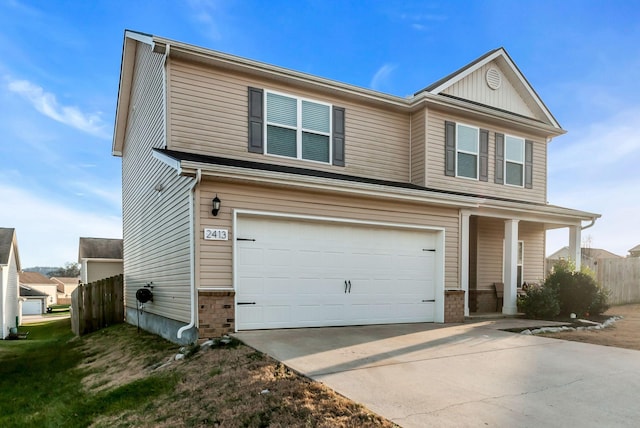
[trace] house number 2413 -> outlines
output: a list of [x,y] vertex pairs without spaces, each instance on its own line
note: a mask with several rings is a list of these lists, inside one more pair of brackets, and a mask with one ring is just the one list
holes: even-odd
[[226,229],[211,229],[205,228],[204,231],[204,239],[207,240],[228,240],[228,230]]

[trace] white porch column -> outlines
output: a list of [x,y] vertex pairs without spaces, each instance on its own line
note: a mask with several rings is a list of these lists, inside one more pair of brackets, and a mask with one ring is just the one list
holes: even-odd
[[576,270],[579,271],[581,267],[581,224],[576,226],[571,226],[569,229],[569,255],[570,259],[574,261]]
[[461,212],[461,217],[460,234],[461,238],[460,251],[460,273],[461,289],[464,290],[464,315],[469,317],[469,242],[470,226],[469,224],[470,214],[466,212]]
[[504,244],[505,248],[504,261],[504,284],[503,307],[503,314],[512,315],[517,314],[517,260],[518,238],[518,226],[519,220],[505,220],[505,225]]

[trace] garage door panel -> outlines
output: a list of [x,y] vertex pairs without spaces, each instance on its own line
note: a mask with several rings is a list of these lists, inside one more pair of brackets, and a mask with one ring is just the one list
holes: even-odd
[[[260,313],[240,305],[236,322],[239,329],[298,327],[332,325],[351,325],[380,323],[433,321],[434,305],[423,300],[432,300],[434,295],[434,253],[425,250],[433,249],[436,241],[434,233],[429,231],[329,223],[317,223],[283,219],[251,218],[239,218],[238,225],[239,236],[256,240],[237,242],[237,302],[251,300],[264,309],[261,315],[246,315],[252,318],[244,318],[244,312]],[[345,293],[345,281],[350,281],[351,285]],[[257,284],[260,276],[264,279],[261,287]],[[261,262],[256,262],[252,257],[260,258]]]

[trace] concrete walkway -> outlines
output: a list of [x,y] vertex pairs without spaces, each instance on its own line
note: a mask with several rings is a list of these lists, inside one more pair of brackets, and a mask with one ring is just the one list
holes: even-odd
[[635,351],[504,332],[504,328],[540,326],[540,322],[514,319],[502,319],[453,325],[421,324],[257,331],[240,332],[235,335],[240,340],[333,389],[403,427],[437,426],[442,427],[563,427],[570,426],[593,427],[636,427],[640,418],[638,399],[640,392],[640,351]]

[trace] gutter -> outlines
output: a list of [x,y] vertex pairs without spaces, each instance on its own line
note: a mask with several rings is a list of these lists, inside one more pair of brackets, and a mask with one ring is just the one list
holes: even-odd
[[196,296],[197,294],[195,276],[195,232],[194,209],[194,195],[196,187],[200,183],[202,175],[201,170],[197,169],[195,181],[189,190],[189,221],[190,243],[190,287],[191,293],[190,297],[191,309],[190,323],[182,327],[177,332],[177,338],[181,339],[184,332],[195,326],[197,312]]
[[595,225],[595,223],[597,219],[597,217],[593,217],[591,220],[591,223],[585,226],[581,226],[581,230],[584,230],[589,228]]

